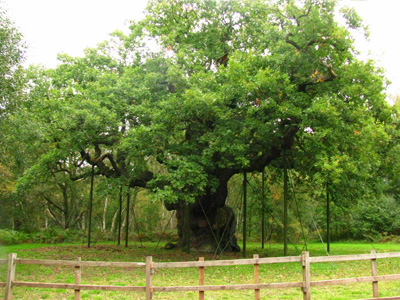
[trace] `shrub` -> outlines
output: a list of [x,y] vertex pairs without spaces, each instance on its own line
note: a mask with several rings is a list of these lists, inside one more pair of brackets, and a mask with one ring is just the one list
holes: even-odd
[[49,227],[45,229],[43,229],[35,233],[32,233],[32,241],[36,243],[55,244],[59,243],[70,242],[70,243],[79,241],[82,239],[82,235],[80,231],[76,230],[72,230],[66,229],[68,230],[61,229],[59,228]]
[[78,242],[82,240],[82,232],[77,230],[67,230],[56,228],[52,228],[48,227],[50,228],[42,229],[37,232],[31,233],[27,233],[18,231],[10,230],[0,230],[0,245],[9,245],[27,243],[36,243],[53,244],[67,242],[71,243],[74,242]]
[[0,230],[0,244],[3,245],[9,245],[25,243],[30,241],[30,239],[29,234],[12,230]]
[[355,231],[355,238],[359,239],[376,240],[381,239],[383,235],[390,235],[396,232],[400,225],[398,218],[400,211],[400,207],[392,197],[384,197],[378,200],[372,199],[369,201],[360,202],[354,213],[354,223],[353,227]]

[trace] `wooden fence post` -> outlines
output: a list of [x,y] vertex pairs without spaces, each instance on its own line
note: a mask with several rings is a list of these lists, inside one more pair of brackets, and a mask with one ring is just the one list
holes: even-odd
[[152,256],[147,256],[146,259],[146,300],[151,300],[153,296],[152,277],[153,272],[154,268],[154,264],[152,260]]
[[[260,283],[259,276],[260,278],[259,269],[259,265],[258,260],[254,265],[254,282],[255,284],[259,284]],[[255,289],[255,300],[260,300],[260,289]],[[255,259],[259,259],[259,255],[258,254],[254,254],[253,257]]]
[[16,262],[17,254],[15,253],[11,253],[9,254],[8,263],[7,276],[5,290],[5,300],[11,300],[12,298],[13,289],[12,285],[14,280],[15,280],[15,274]]
[[[376,276],[378,275],[377,266],[377,262],[376,258],[372,258],[374,259],[371,259],[371,262],[372,276]],[[372,283],[373,293],[373,297],[375,298],[379,298],[378,281],[373,281]],[[376,250],[374,248],[372,251],[371,249],[371,254],[376,254]]]
[[[75,269],[75,284],[79,285],[80,283],[81,285],[81,267],[77,265],[74,269]],[[75,297],[74,299],[77,300],[81,300],[81,292],[80,287],[79,289],[75,289],[74,293]],[[79,262],[81,261],[81,257],[78,257],[77,260]]]
[[[205,283],[205,270],[204,266],[200,266],[199,269],[199,285],[204,285]],[[205,295],[204,291],[199,291],[199,300],[204,300]],[[204,257],[200,257],[199,260],[200,261],[204,262]]]
[[303,279],[304,285],[302,289],[303,293],[303,300],[310,300],[311,298],[311,287],[310,283],[311,279],[310,265],[309,256],[309,252],[307,251],[303,251],[302,254],[301,259],[303,275]]

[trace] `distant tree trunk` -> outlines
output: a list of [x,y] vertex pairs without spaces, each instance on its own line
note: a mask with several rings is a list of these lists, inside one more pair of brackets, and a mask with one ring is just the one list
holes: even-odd
[[102,232],[105,233],[106,231],[106,217],[108,206],[108,198],[106,195],[104,202],[103,212],[102,219]]
[[85,223],[86,225],[85,220],[85,215],[83,212],[81,220],[81,229],[84,230],[86,229]]
[[118,216],[119,210],[118,208],[115,212],[113,217],[112,220],[110,231],[110,233],[114,233],[116,222]]
[[191,243],[191,206],[189,203],[185,203],[184,206],[184,218],[183,223],[184,221],[183,234],[183,239],[185,244],[186,252],[188,255],[190,253]]
[[70,218],[69,201],[68,196],[67,185],[65,184],[59,183],[58,185],[60,188],[62,192],[63,202],[63,218],[62,222],[63,226],[64,229],[68,229],[70,224]]
[[126,213],[126,225],[125,230],[126,228],[125,237],[125,247],[128,247],[129,233],[129,219],[130,201],[130,189],[128,186],[127,196]]
[[[74,208],[73,203],[73,198],[71,186],[65,183],[58,183],[57,185],[61,192],[61,201],[56,201],[50,196],[43,195],[43,196],[47,203],[48,207],[48,211],[53,219],[63,228],[66,229],[70,228],[73,226],[75,226],[78,221],[78,217],[76,212],[72,209]],[[71,192],[69,195],[69,190]]]
[[121,224],[121,239],[123,234],[122,231],[123,233],[123,231],[126,227],[126,208],[122,208],[122,210],[121,215],[123,216],[122,219],[123,217]]

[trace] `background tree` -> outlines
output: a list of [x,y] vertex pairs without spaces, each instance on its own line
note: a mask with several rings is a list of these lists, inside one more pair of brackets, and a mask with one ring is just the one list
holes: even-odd
[[10,224],[14,223],[13,215],[18,206],[12,198],[11,193],[14,189],[16,177],[21,175],[21,169],[22,161],[13,153],[18,151],[14,144],[10,145],[8,141],[13,140],[18,130],[10,119],[12,114],[14,113],[21,102],[24,83],[23,70],[21,65],[24,60],[25,50],[26,48],[21,35],[14,24],[7,15],[7,11],[0,7],[0,201],[2,208],[0,215],[0,224]]
[[25,50],[26,48],[21,35],[12,21],[8,18],[7,13],[2,7],[0,10],[0,42],[1,40],[0,49],[0,84],[1,88],[0,93],[0,116],[2,116],[17,106],[23,82],[23,74],[21,64],[24,60]]

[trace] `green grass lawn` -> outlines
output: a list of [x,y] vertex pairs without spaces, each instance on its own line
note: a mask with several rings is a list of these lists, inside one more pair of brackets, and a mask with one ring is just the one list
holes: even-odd
[[[17,253],[18,258],[27,258],[73,260],[80,256],[82,260],[97,261],[122,261],[145,262],[145,256],[152,255],[155,262],[179,261],[197,261],[199,256],[204,256],[206,260],[219,259],[242,259],[242,253],[227,253],[218,257],[208,253],[195,253],[187,254],[179,250],[166,250],[156,247],[156,243],[144,243],[144,247],[134,244],[127,248],[110,243],[93,245],[90,249],[83,245],[62,244],[56,245],[29,244],[0,247],[0,258],[7,258],[8,253]],[[141,286],[145,285],[145,275],[143,269],[128,269],[87,267],[82,270],[82,284],[111,285],[134,285]],[[16,281],[46,282],[53,283],[74,283],[74,270],[70,267],[52,267],[32,265],[17,265],[16,274]],[[312,280],[321,280],[367,276],[371,275],[370,261],[359,261],[357,262],[329,263],[312,264]],[[241,284],[253,283],[253,266],[232,266],[228,267],[210,267],[205,270],[205,285]],[[335,286],[316,288],[312,288],[312,298],[324,300],[357,299],[372,298],[372,285],[363,283],[344,286]],[[260,283],[302,281],[301,267],[299,263],[260,265]],[[153,276],[153,286],[198,285],[198,270],[193,268],[181,269],[158,269]],[[332,243],[331,248],[331,255],[340,255],[369,253],[374,248],[379,252],[395,252],[400,251],[400,244],[336,243]],[[14,288],[14,299],[74,299],[73,291],[41,289]],[[82,299],[145,299],[144,293],[107,292],[99,291],[82,291]],[[299,288],[277,290],[261,290],[261,299],[302,299],[302,294]],[[267,244],[263,250],[259,244],[248,244],[248,258],[257,253],[262,257],[273,257],[282,255],[282,244]],[[217,292],[206,292],[206,299],[254,299],[253,291],[219,291]],[[378,274],[400,274],[400,259],[380,259],[378,263]],[[400,296],[400,282],[379,282],[380,297]],[[155,293],[153,299],[172,299],[177,300],[198,299],[198,294],[194,292],[177,293]],[[307,246],[311,256],[327,256],[324,246],[319,243],[312,243]],[[303,245],[289,247],[289,255],[299,255],[303,249]],[[0,265],[0,282],[4,282],[6,275],[6,265]],[[0,298],[4,297],[4,289],[0,289]]]

